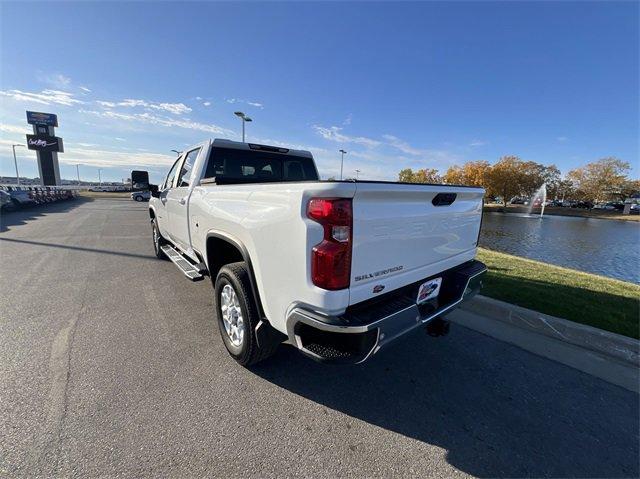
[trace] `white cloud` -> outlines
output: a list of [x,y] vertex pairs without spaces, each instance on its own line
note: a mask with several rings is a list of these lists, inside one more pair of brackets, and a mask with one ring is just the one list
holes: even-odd
[[559,142],[563,142],[568,140],[568,138],[564,136],[560,136],[555,139]]
[[90,93],[92,90],[84,86],[80,86],[79,89],[87,93]]
[[207,101],[203,102],[203,105],[206,106],[206,107],[211,106],[211,102]]
[[264,109],[264,104],[260,102],[255,101],[251,101],[243,99],[235,98],[229,98],[225,100],[228,104],[243,103],[260,109]]
[[37,76],[38,80],[42,82],[50,85],[56,88],[62,89],[63,88],[68,88],[71,84],[71,78],[67,76],[60,73],[44,74],[41,71]]
[[389,145],[399,150],[404,153],[411,155],[418,156],[423,156],[427,154],[427,150],[420,149],[413,147],[405,141],[402,140],[392,135],[386,134],[382,136],[387,141]]
[[121,142],[125,142],[128,141],[124,138],[119,137],[115,137],[114,139]]
[[193,110],[183,103],[154,102],[138,99],[124,99],[124,100],[117,102],[97,100],[96,103],[105,108],[113,108],[117,106],[123,107],[134,108],[138,107],[143,108],[148,111],[165,111],[175,115],[179,115],[191,112]]
[[32,128],[27,125],[21,126],[23,125],[15,125],[0,123],[0,131],[7,133],[22,134],[32,134],[33,132]]
[[150,124],[168,127],[174,127],[202,131],[209,133],[223,135],[229,137],[233,137],[237,134],[230,130],[211,124],[200,123],[187,119],[179,119],[164,117],[153,115],[147,112],[143,113],[123,113],[110,110],[100,111],[80,109],[79,112],[109,119],[120,120]]
[[342,128],[334,126],[326,127],[315,125],[314,124],[313,129],[326,140],[333,141],[339,143],[350,143],[359,144],[370,148],[374,148],[380,145],[381,142],[370,138],[349,136],[342,133],[341,134]]
[[474,147],[479,147],[487,145],[488,143],[487,141],[479,140],[473,140],[469,145],[469,146]]
[[352,113],[349,113],[343,122],[342,121],[343,126],[347,126],[351,125],[353,117]]
[[74,94],[72,93],[59,90],[46,89],[38,93],[32,92],[27,92],[13,89],[15,90],[0,90],[0,96],[4,96],[12,99],[16,101],[41,104],[46,105],[57,104],[59,105],[70,106],[78,104],[83,104],[86,102],[74,98]]
[[167,155],[155,153],[135,153],[123,151],[114,151],[102,149],[80,148],[73,148],[66,151],[63,155],[59,155],[59,161],[62,163],[80,163],[84,165],[99,167],[117,167],[131,169],[138,167],[149,168],[170,166],[175,159],[174,157]]

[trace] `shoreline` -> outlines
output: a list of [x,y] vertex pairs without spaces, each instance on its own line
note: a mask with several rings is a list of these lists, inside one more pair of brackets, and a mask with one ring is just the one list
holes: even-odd
[[639,327],[640,303],[636,300],[640,292],[640,285],[634,283],[567,268],[479,247],[477,258],[488,266],[488,272],[483,282],[484,286],[481,294],[495,299],[557,317],[598,328],[639,340]]
[[[589,210],[577,208],[549,206],[545,208],[545,215],[589,218],[633,222],[640,222],[640,215],[622,215],[619,211],[596,210]],[[485,204],[483,208],[483,212],[487,212],[509,214],[513,213],[524,214],[528,214],[528,206],[518,205],[509,205],[505,208],[502,204]],[[534,208],[533,213],[539,213],[540,208]]]

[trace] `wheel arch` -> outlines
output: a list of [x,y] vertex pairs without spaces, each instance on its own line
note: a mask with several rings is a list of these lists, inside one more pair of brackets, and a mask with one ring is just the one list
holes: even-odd
[[251,259],[248,251],[242,242],[226,234],[217,232],[209,232],[206,236],[205,261],[212,281],[215,286],[215,280],[219,271],[224,265],[235,262],[244,261],[247,265],[252,293],[256,302],[259,316],[262,319],[267,319],[264,312]]

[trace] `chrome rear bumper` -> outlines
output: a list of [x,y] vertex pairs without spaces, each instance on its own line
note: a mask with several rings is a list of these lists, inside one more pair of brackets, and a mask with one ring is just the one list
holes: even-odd
[[287,330],[290,342],[306,355],[316,360],[324,362],[361,363],[400,336],[445,314],[472,297],[481,289],[483,275],[486,271],[486,267],[483,263],[473,260],[434,276],[443,278],[440,293],[436,300],[418,305],[415,302],[419,285],[432,278],[425,278],[413,284],[357,305],[351,307],[341,316],[326,316],[302,307],[294,308],[287,319]]

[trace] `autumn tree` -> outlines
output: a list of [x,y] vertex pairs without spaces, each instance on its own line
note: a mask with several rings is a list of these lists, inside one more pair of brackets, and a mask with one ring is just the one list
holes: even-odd
[[520,193],[520,189],[519,178],[522,161],[516,156],[503,156],[498,162],[493,165],[488,174],[487,179],[487,183],[485,187],[489,196],[500,196],[505,206],[510,199]]
[[429,168],[419,169],[414,172],[411,168],[406,168],[399,172],[399,182],[418,183],[442,183],[442,179],[438,173],[438,170]]
[[488,174],[491,167],[487,161],[471,161],[464,164],[462,167],[455,165],[448,169],[443,178],[444,182],[450,184],[458,184],[476,186],[486,186]]
[[629,163],[613,157],[608,157],[575,169],[569,172],[567,176],[574,183],[577,198],[592,201],[603,201],[620,197],[625,185],[629,180],[627,177],[630,167]]
[[398,181],[408,183],[413,182],[413,178],[414,174],[412,169],[410,168],[405,168],[400,171],[398,177]]

